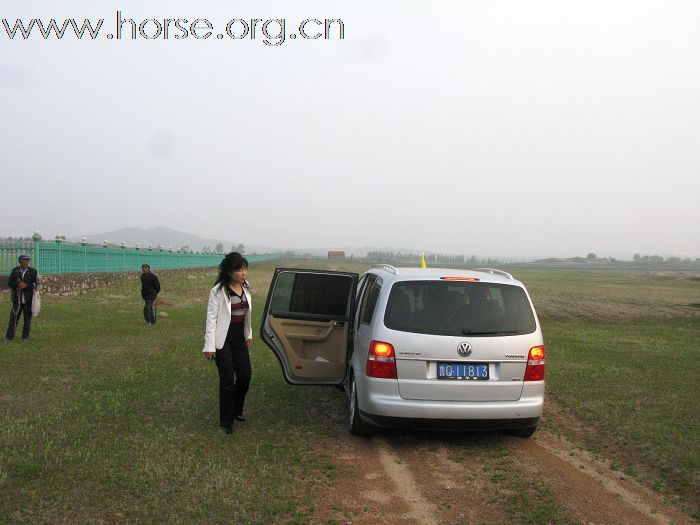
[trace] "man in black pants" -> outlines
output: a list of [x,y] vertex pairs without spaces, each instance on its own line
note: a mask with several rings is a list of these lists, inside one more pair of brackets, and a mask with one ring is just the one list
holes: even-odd
[[159,281],[156,275],[150,272],[150,265],[143,263],[142,268],[141,281],[142,285],[141,292],[142,297],[145,302],[143,313],[146,324],[156,324],[155,314],[154,316],[153,306],[158,294],[161,290]]
[[32,302],[34,290],[38,283],[38,274],[36,269],[29,267],[30,257],[22,254],[19,258],[19,266],[14,268],[9,276],[8,285],[12,290],[11,296],[12,306],[10,317],[6,334],[6,340],[10,341],[14,339],[16,328],[20,317],[24,314],[24,321],[22,333],[22,341],[28,341],[30,332],[32,317]]

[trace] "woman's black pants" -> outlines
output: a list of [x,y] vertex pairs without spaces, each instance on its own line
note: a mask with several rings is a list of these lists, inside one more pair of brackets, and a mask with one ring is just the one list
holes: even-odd
[[222,349],[216,351],[215,359],[220,379],[219,387],[220,426],[232,426],[235,416],[242,415],[246,394],[249,388],[252,373],[248,348],[244,339],[232,342],[227,340]]

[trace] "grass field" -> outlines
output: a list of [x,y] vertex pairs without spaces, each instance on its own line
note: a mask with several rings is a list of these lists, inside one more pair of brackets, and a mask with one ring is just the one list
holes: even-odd
[[637,325],[589,325],[582,323],[554,321],[547,324],[546,342],[550,353],[548,387],[567,408],[595,427],[598,433],[582,432],[581,436],[590,448],[614,460],[621,470],[645,481],[659,492],[680,494],[690,501],[697,497],[700,467],[700,414],[696,376],[700,331],[697,321],[677,320]]
[[[275,262],[252,266],[249,275],[254,294],[253,380],[246,412],[251,420],[229,437],[218,431],[216,366],[201,357],[206,299],[215,274],[199,270],[182,277],[162,277],[161,310],[169,314],[155,326],[143,325],[137,284],[128,282],[78,295],[44,297],[42,315],[36,319],[31,343],[12,342],[0,347],[0,522],[38,523],[99,522],[307,522],[318,490],[334,480],[336,465],[325,444],[344,433],[344,395],[332,387],[292,387],[284,384],[277,361],[256,335],[261,311]],[[700,323],[697,310],[683,305],[700,301],[700,282],[636,272],[546,270],[515,271],[528,286],[538,307],[548,347],[548,389],[583,425],[584,429],[553,429],[575,433],[586,445],[662,492],[674,497],[688,510],[697,512],[700,441],[697,384]],[[544,509],[526,511],[514,504],[510,510],[513,522],[527,522]],[[283,266],[328,266],[325,262],[284,261]],[[367,267],[359,263],[336,264],[338,269],[360,272]],[[553,506],[546,521],[566,521]],[[486,456],[493,445],[483,445]]]
[[528,270],[515,273],[528,287],[538,310],[543,328],[548,355],[547,389],[589,429],[561,429],[584,441],[588,447],[612,459],[620,469],[640,479],[659,492],[676,495],[697,516],[700,492],[700,391],[697,386],[697,377],[700,370],[700,310],[689,305],[700,301],[700,285],[697,274],[637,271],[599,270]]

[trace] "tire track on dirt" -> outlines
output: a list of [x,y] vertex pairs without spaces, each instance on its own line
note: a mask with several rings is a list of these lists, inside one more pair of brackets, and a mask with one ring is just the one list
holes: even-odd
[[[506,511],[508,497],[514,487],[494,480],[499,461],[511,465],[515,479],[541,480],[546,484],[549,497],[565,511],[569,521],[590,524],[651,525],[663,524],[690,525],[695,523],[689,516],[674,508],[658,495],[562,438],[541,429],[533,440],[495,434],[481,435],[382,431],[371,440],[345,436],[331,445],[340,468],[334,486],[328,487],[317,500],[317,508],[311,523],[325,523],[332,519],[349,524],[385,524],[508,523],[510,518]],[[502,443],[489,451],[490,442]]]
[[508,440],[507,445],[512,452],[512,456],[524,470],[530,471],[532,475],[546,480],[559,503],[568,508],[585,523],[598,524],[642,525],[647,524],[690,524],[694,523],[688,516],[672,508],[659,496],[627,476],[613,470],[605,463],[595,459],[592,455],[577,449],[569,442],[546,431],[538,431],[535,439],[526,440],[514,438]]
[[471,454],[465,453],[460,440],[455,441],[455,434],[426,433],[406,433],[382,431],[369,440],[346,435],[333,445],[335,458],[340,464],[334,486],[328,487],[317,500],[316,510],[310,522],[319,524],[334,520],[346,524],[413,524],[417,525],[507,523],[507,514],[493,501],[493,488],[488,476],[481,475],[483,464]]
[[435,525],[439,523],[435,518],[437,511],[436,507],[427,500],[418,486],[410,470],[404,462],[398,458],[384,439],[373,438],[382,467],[397,488],[396,493],[404,502],[409,509],[403,518],[414,519],[425,525]]

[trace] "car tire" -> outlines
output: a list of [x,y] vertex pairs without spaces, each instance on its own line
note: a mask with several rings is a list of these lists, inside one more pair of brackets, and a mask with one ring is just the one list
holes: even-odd
[[371,427],[361,419],[360,412],[357,400],[357,389],[355,380],[353,375],[350,380],[350,387],[349,391],[350,397],[350,410],[348,422],[348,429],[350,433],[356,436],[368,436],[371,432]]
[[513,429],[509,431],[511,434],[522,438],[528,438],[532,437],[538,427],[536,426],[532,427],[522,428],[517,429]]

